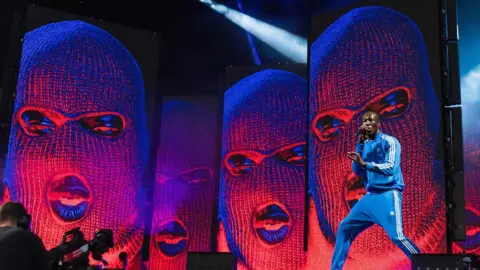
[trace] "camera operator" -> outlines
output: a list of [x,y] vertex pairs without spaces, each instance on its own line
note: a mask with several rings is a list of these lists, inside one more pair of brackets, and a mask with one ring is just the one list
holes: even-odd
[[47,258],[47,252],[41,239],[29,230],[30,223],[31,219],[23,205],[17,202],[6,202],[0,206],[0,269],[5,270],[49,270],[49,264]]

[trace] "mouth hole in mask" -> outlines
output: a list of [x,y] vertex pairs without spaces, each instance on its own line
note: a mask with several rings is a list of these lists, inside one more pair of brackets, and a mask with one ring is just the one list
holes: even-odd
[[285,206],[277,202],[273,202],[258,207],[254,214],[253,219],[253,227],[257,237],[264,246],[269,247],[273,247],[281,243],[287,239],[292,227],[292,218],[290,214],[287,210]]
[[55,176],[50,182],[47,189],[47,202],[53,215],[58,222],[62,224],[76,223],[82,220],[86,215],[92,204],[93,198],[91,190],[85,178],[77,174],[64,174]]
[[188,243],[188,231],[184,224],[179,220],[171,220],[159,225],[155,231],[154,240],[155,246],[159,252],[168,257],[175,257],[186,251]]

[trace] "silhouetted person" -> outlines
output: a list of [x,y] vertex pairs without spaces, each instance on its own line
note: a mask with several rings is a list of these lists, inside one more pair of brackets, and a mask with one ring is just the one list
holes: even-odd
[[17,202],[5,202],[0,207],[0,269],[5,270],[46,270],[50,268],[47,260],[47,252],[41,239],[29,230],[30,223],[31,219],[23,205]]

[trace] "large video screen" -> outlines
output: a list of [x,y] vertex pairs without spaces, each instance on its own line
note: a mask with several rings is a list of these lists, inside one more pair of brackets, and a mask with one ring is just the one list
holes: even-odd
[[302,269],[306,262],[306,254],[304,250],[305,210],[305,181],[307,153],[307,83],[305,78],[306,70],[304,64],[295,72],[280,69],[260,69],[250,68],[248,73],[245,69],[231,69],[227,72],[229,89],[225,92],[224,99],[219,202],[219,217],[218,250],[224,252],[232,252],[238,261],[238,269]]
[[33,217],[32,230],[42,238],[47,250],[59,245],[65,232],[79,227],[87,240],[91,240],[99,229],[109,229],[113,231],[115,245],[104,257],[111,267],[122,267],[119,257],[120,252],[127,252],[131,267],[139,267],[140,251],[143,239],[143,218],[141,214],[141,196],[143,173],[149,155],[149,136],[147,122],[147,97],[155,90],[159,41],[155,34],[33,6],[27,11],[26,32],[23,43],[14,109],[3,182],[4,198],[22,202]]
[[460,68],[461,80],[462,113],[463,129],[464,153],[465,189],[467,239],[463,242],[458,242],[454,244],[454,252],[460,252],[464,250],[469,253],[473,253],[480,255],[480,193],[480,161],[479,157],[480,151],[480,124],[478,120],[480,113],[480,55],[477,51],[480,46],[480,40],[478,35],[478,31],[480,24],[480,18],[477,16],[480,11],[480,3],[476,1],[466,0],[458,0],[458,15]]
[[214,243],[216,227],[217,199],[216,191],[218,186],[219,162],[219,142],[221,129],[219,104],[221,106],[219,97],[163,97],[161,122],[156,126],[160,128],[156,162],[156,174],[154,188],[152,233],[151,231],[149,268],[161,270],[165,269],[180,270],[186,267],[187,252],[210,252]]
[[[334,257],[338,267],[342,258],[346,259],[343,269],[409,269],[410,262],[406,254],[445,252],[445,221],[443,176],[441,143],[439,144],[441,119],[439,102],[440,78],[438,31],[438,8],[436,1],[361,1],[353,5],[333,12],[319,14],[312,17],[309,37],[310,59],[309,118],[310,122],[309,157],[309,185],[313,207],[309,239],[309,264],[316,269],[329,269]],[[358,147],[357,131],[365,120],[364,115],[367,111],[375,112],[380,118],[380,134]],[[378,163],[355,172],[347,152],[361,151],[359,147],[364,147],[363,157]],[[402,173],[403,178],[388,178],[396,165]],[[364,184],[365,176],[372,170],[379,173],[375,183],[370,173],[368,185]],[[364,155],[368,146],[372,149],[368,156]],[[397,189],[384,192],[389,186]]]

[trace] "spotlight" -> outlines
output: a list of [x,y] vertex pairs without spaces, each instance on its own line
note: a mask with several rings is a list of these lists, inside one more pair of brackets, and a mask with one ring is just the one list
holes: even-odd
[[234,23],[247,31],[259,39],[291,60],[297,63],[307,63],[308,45],[306,38],[301,37],[277,27],[264,22],[221,4],[216,3],[210,0],[198,0],[207,5],[215,11],[221,14]]

